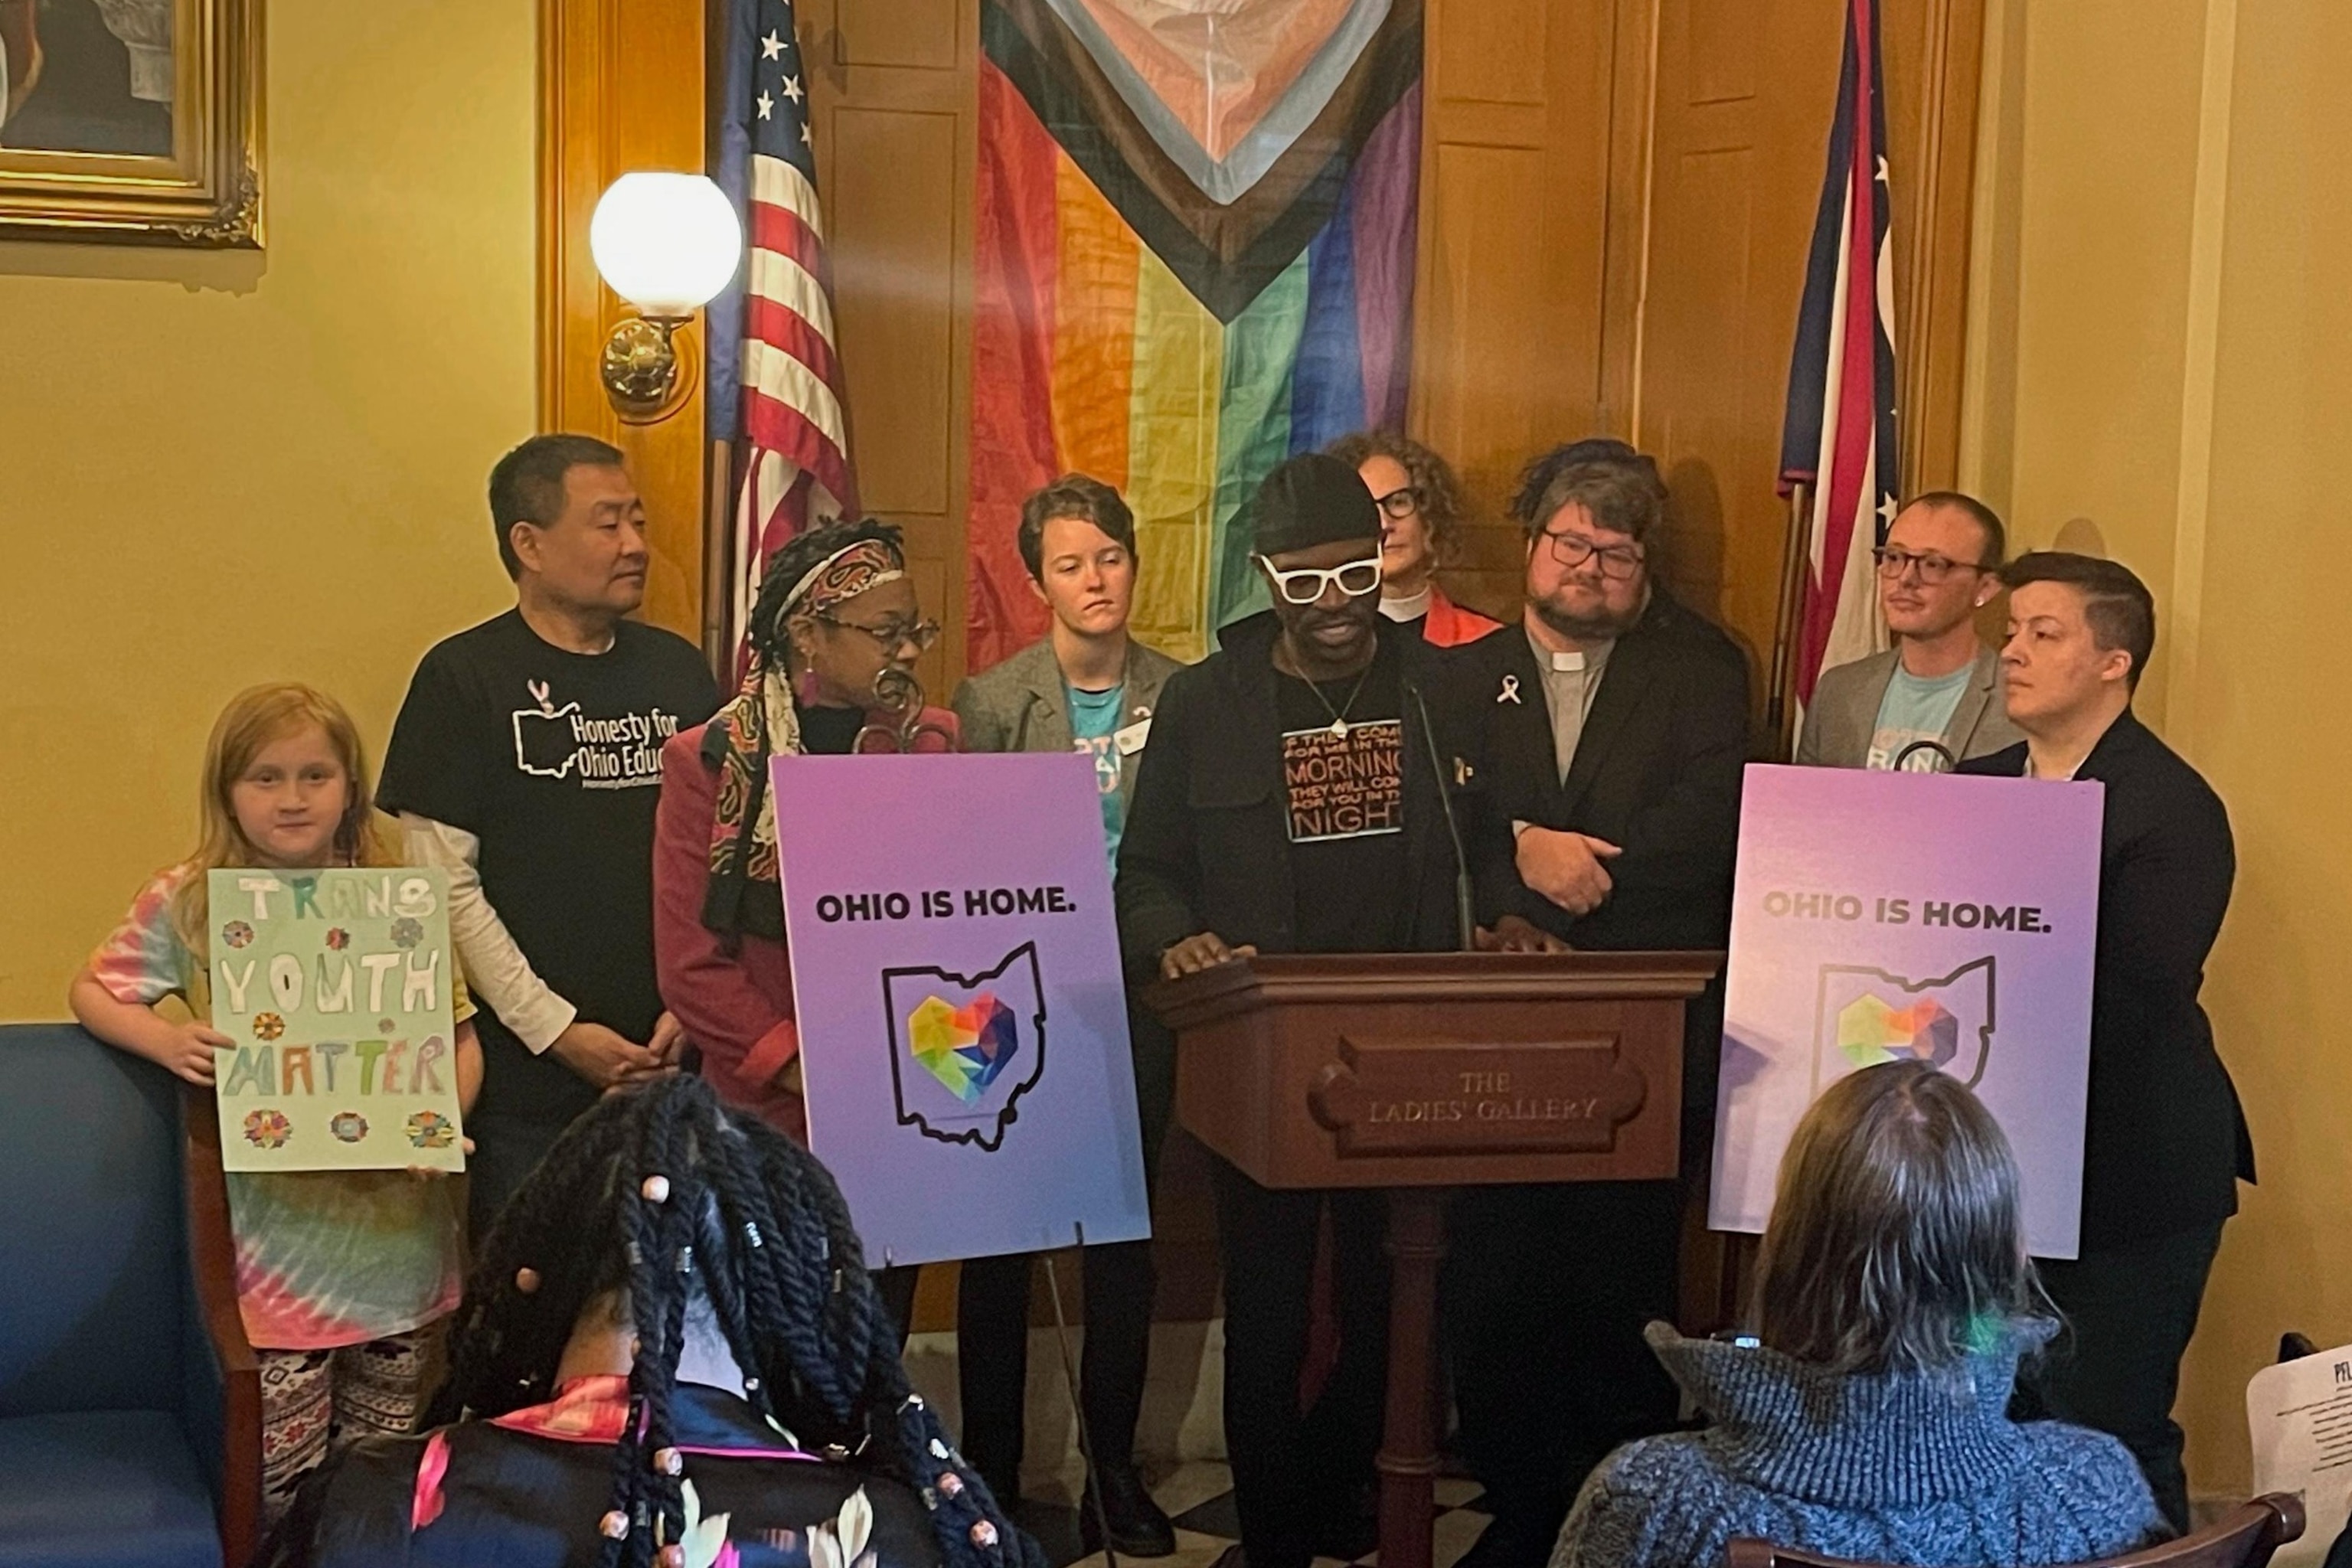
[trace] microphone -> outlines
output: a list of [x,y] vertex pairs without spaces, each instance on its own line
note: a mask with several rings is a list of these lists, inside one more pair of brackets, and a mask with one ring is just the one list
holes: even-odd
[[1417,713],[1437,789],[1444,819],[1456,859],[1455,895],[1457,931],[1460,952],[1476,952],[1474,889],[1464,840],[1447,783],[1434,729],[1419,684],[1408,681],[1405,689]]

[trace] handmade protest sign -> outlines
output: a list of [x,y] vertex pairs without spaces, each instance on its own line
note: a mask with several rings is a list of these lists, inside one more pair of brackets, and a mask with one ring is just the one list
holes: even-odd
[[1921,1059],[1967,1082],[2000,1121],[2021,1168],[2028,1246],[2039,1257],[2077,1256],[2104,787],[2095,784],[1752,764],[1743,792],[1709,1221],[1714,1229],[1760,1232],[1768,1221],[1781,1158],[1799,1119],[1829,1084],[1857,1069],[1895,1060]]
[[215,1051],[223,1165],[232,1172],[291,1172],[424,1167],[452,1171],[464,1169],[452,1014],[454,964],[447,925],[446,877],[439,868],[222,869],[209,873],[213,1026],[237,1043]]
[[1140,1239],[1150,1235],[1131,1059],[1099,797],[1091,759],[1071,753],[772,758],[780,865],[811,1147],[836,1176],[873,1265],[978,1257],[1067,1245]]

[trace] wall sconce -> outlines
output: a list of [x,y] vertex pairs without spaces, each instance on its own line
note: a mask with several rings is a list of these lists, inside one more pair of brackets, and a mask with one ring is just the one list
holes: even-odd
[[591,254],[602,279],[639,313],[616,324],[604,346],[599,372],[609,399],[624,418],[636,424],[658,420],[681,404],[693,383],[682,374],[675,333],[732,280],[743,252],[743,229],[731,204],[714,183],[701,174],[640,172],[623,174],[602,195],[591,218]]

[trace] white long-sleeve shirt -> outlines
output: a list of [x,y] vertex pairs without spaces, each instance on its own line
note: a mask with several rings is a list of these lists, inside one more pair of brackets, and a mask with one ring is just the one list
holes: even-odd
[[577,1016],[577,1007],[558,994],[537,973],[482,889],[478,871],[480,843],[476,834],[412,813],[399,815],[407,858],[414,864],[443,868],[447,878],[449,930],[474,997],[492,1009],[499,1020],[534,1053],[543,1053]]

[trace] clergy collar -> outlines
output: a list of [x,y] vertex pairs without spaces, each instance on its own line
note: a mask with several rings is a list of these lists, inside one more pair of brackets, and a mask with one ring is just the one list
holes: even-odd
[[1393,622],[1409,622],[1423,618],[1428,613],[1433,603],[1434,582],[1424,586],[1418,594],[1405,596],[1382,597],[1378,607],[1381,616]]

